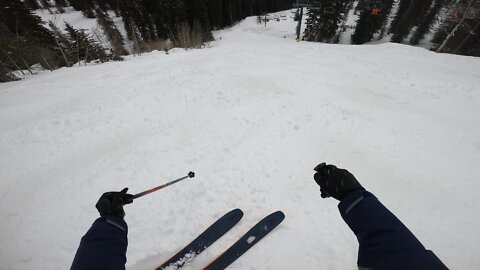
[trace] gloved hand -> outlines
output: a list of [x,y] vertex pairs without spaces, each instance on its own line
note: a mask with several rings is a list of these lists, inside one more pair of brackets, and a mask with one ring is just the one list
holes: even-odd
[[107,192],[102,195],[96,205],[96,207],[102,217],[103,215],[109,214],[117,216],[124,219],[125,213],[123,207],[125,204],[129,204],[133,202],[133,195],[127,194],[128,188],[124,188],[121,192]]
[[322,163],[313,169],[316,171],[314,177],[315,181],[320,187],[321,194],[322,198],[333,197],[338,200],[342,200],[347,194],[355,190],[363,188],[361,185],[351,173],[344,169],[340,169],[333,165],[326,165],[326,163]]

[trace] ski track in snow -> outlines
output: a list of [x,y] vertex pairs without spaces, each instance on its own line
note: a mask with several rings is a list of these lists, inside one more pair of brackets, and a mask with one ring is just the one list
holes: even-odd
[[68,269],[81,237],[98,215],[93,205],[103,192],[128,187],[135,193],[179,177],[193,169],[198,176],[145,197],[125,207],[129,226],[128,269],[152,269],[187,244],[217,218],[234,208],[241,208],[246,215],[236,227],[188,264],[184,269],[199,269],[221,253],[260,219],[273,211],[282,210],[287,217],[280,226],[232,265],[228,269],[355,269],[358,246],[355,237],[340,217],[335,199],[323,200],[313,179],[313,168],[323,160],[347,168],[412,230],[427,248],[431,249],[452,269],[480,269],[480,259],[475,251],[480,239],[477,191],[480,159],[480,59],[435,53],[419,48],[395,44],[352,46],[295,42],[295,22],[290,20],[257,25],[254,18],[249,18],[234,27],[215,33],[217,39],[212,48],[187,51],[176,49],[169,54],[154,52],[123,61],[83,67],[63,68],[54,72],[45,72],[18,82],[0,84],[0,189],[2,193],[0,200],[0,259],[4,269]]

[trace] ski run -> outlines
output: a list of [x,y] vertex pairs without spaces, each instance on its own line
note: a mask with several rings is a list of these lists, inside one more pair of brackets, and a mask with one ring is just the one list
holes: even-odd
[[208,48],[197,50],[174,49],[169,54],[154,52],[117,62],[47,71],[20,81],[0,84],[0,218],[0,259],[3,269],[69,269],[81,238],[98,215],[94,205],[103,192],[128,187],[133,194],[165,182],[191,170],[197,173],[195,180],[180,183],[149,195],[125,207],[129,241],[127,270],[154,269],[194,239],[214,221],[232,209],[240,208],[246,214],[237,225],[187,264],[183,269],[202,269],[265,216],[278,210],[284,211],[286,218],[273,232],[230,265],[228,269],[355,269],[358,245],[354,235],[340,217],[335,199],[323,200],[313,178],[313,167],[323,161],[347,168],[412,230],[427,248],[431,249],[451,269],[474,270],[480,268],[477,245],[480,241],[480,225],[478,186],[480,173],[480,58],[432,53],[425,49],[390,43],[356,46],[295,42],[295,23],[291,20],[258,25],[255,18],[248,18],[237,25],[214,33],[216,40]]

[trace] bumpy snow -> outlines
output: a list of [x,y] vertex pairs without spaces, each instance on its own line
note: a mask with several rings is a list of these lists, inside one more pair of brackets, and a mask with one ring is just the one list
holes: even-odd
[[355,237],[339,216],[335,199],[322,199],[312,178],[314,166],[324,161],[349,169],[365,187],[374,193],[431,249],[452,269],[479,269],[480,224],[478,186],[480,175],[480,59],[435,53],[419,48],[395,44],[352,46],[294,42],[294,23],[291,19],[259,26],[252,17],[236,26],[216,33],[217,40],[211,48],[185,51],[177,49],[170,53],[156,52],[117,62],[45,72],[18,82],[0,84],[0,244],[1,269],[68,269],[81,238],[98,215],[93,205],[103,192],[128,187],[135,193],[182,176],[193,169],[197,177],[144,197],[125,207],[129,226],[128,269],[152,269],[198,235],[212,222],[231,209],[241,208],[246,216],[228,234],[189,263],[185,269],[198,269],[217,256],[259,220],[275,210],[282,210],[286,215],[285,221],[232,265],[229,269],[355,269],[358,246]]

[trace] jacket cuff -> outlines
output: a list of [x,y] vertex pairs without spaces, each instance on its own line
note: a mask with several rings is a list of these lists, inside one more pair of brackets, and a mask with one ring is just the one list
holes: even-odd
[[119,229],[126,233],[128,233],[128,226],[124,219],[113,215],[107,214],[101,217],[106,223]]
[[371,193],[362,188],[351,192],[346,196],[342,199],[338,206],[339,210],[341,214],[344,219],[357,205],[361,204],[364,199],[372,197],[376,199],[376,197]]

